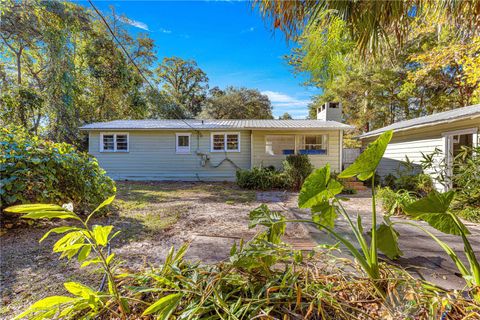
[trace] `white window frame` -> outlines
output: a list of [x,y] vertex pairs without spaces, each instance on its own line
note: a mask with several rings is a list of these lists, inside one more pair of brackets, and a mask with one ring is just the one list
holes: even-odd
[[[235,152],[240,152],[241,150],[241,137],[240,132],[211,132],[210,143],[210,152],[214,153]],[[236,150],[228,150],[227,147],[227,135],[237,135],[238,139],[238,149]],[[223,135],[224,137],[224,149],[222,150],[214,150],[214,135]]]
[[[179,154],[190,154],[191,152],[191,133],[176,133],[176,140],[175,138],[176,144],[176,153]],[[188,147],[181,147],[178,145],[179,141],[179,137],[183,136],[181,137],[186,136],[188,137]]]
[[302,142],[303,147],[305,148],[306,144],[306,136],[322,136],[322,141],[324,136],[325,138],[325,148],[326,152],[323,154],[307,154],[310,156],[328,156],[330,151],[330,147],[329,142],[330,144],[330,139],[329,134],[323,133],[319,134],[305,134],[301,136]]
[[[129,152],[129,148],[130,144],[129,139],[129,133],[127,132],[101,132],[100,135],[100,152],[105,153],[111,153],[115,152],[124,153]],[[114,137],[114,150],[104,150],[104,138],[103,140],[104,135],[113,135]],[[127,139],[127,149],[125,150],[117,150],[117,135],[126,135]]]

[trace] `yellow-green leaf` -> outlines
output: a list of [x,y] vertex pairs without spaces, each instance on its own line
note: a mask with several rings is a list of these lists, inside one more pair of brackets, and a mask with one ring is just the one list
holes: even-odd
[[143,312],[142,316],[153,314],[157,314],[157,318],[163,320],[167,320],[176,308],[181,300],[183,294],[179,293],[171,294],[163,297],[151,305]]
[[105,226],[95,225],[93,228],[93,234],[94,238],[98,245],[105,246],[107,245],[108,241],[108,237],[111,232],[113,228],[113,226]]
[[68,291],[74,295],[80,297],[87,299],[91,296],[95,296],[96,294],[94,290],[86,286],[76,282],[67,282],[63,284],[67,291]]

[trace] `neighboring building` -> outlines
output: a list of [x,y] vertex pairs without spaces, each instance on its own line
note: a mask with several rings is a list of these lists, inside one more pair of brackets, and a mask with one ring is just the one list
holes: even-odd
[[142,120],[114,121],[90,124],[79,128],[89,134],[89,153],[97,158],[101,165],[113,179],[146,180],[208,180],[213,181],[234,180],[236,169],[247,169],[257,166],[274,166],[279,169],[288,154],[308,154],[314,167],[320,167],[329,163],[333,171],[341,171],[343,131],[353,128],[339,122],[326,120]]
[[[393,130],[394,134],[390,143],[378,168],[378,173],[383,177],[390,173],[395,174],[399,169],[401,163],[405,161],[407,157],[419,171],[423,155],[431,154],[437,149],[441,151],[442,159],[436,159],[436,163],[440,163],[444,158],[447,164],[451,164],[453,158],[456,156],[463,146],[475,147],[480,145],[479,133],[480,129],[480,105],[475,105],[404,121],[398,122],[380,129],[369,132],[360,136],[363,145],[365,146],[376,138],[382,133],[388,130]],[[443,188],[439,185],[436,185],[438,189]]]

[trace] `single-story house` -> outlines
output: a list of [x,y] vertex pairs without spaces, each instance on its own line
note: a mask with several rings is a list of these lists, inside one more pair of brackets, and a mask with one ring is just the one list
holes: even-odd
[[328,120],[119,120],[115,121],[87,124],[79,129],[88,133],[89,153],[97,158],[101,165],[113,179],[146,180],[220,181],[235,180],[236,169],[249,169],[255,166],[274,166],[279,169],[288,154],[307,154],[316,168],[329,163],[334,171],[340,171],[342,160],[342,146],[343,132],[353,128],[340,122]]
[[[433,154],[436,148],[442,152],[435,161],[438,165],[444,160],[446,164],[451,164],[452,159],[456,156],[463,146],[475,147],[480,145],[480,105],[474,105],[465,107],[400,122],[369,132],[359,136],[364,146],[376,139],[380,134],[388,130],[394,130],[394,135],[379,165],[378,170],[379,175],[383,177],[389,174],[396,174],[400,168],[400,164],[406,160],[406,156],[420,171],[423,155]],[[437,189],[443,189],[442,185],[437,185]],[[441,170],[431,170],[430,174]]]

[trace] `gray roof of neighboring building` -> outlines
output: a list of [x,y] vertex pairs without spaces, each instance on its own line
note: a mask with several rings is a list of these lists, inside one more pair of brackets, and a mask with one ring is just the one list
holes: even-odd
[[427,126],[455,121],[464,119],[475,118],[480,117],[480,104],[474,105],[443,112],[437,113],[430,115],[413,119],[397,122],[385,127],[375,130],[366,133],[359,136],[360,139],[375,136],[380,134],[388,130],[401,131],[420,127]]
[[250,129],[266,130],[271,129],[275,130],[282,129],[314,129],[337,130],[350,130],[354,127],[335,121],[311,120],[191,120],[118,120],[106,122],[100,122],[88,124],[79,128],[88,132],[90,130],[186,130],[237,129],[252,130]]

